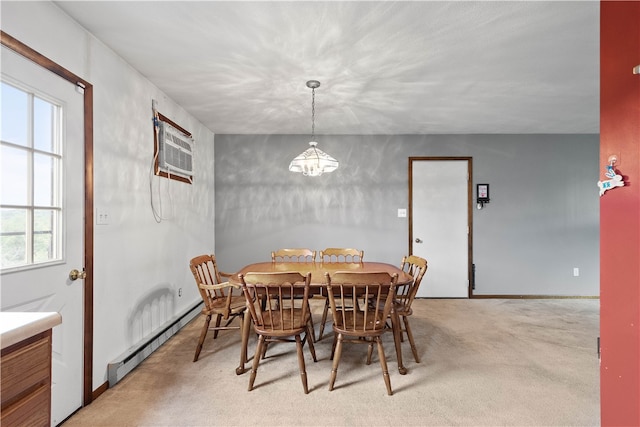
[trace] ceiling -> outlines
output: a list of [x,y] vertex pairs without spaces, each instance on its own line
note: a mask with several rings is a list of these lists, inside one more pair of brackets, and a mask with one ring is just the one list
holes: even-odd
[[311,90],[304,85],[310,78],[322,82],[315,95],[316,116],[315,125],[317,134],[599,133],[599,1],[442,1],[330,1],[326,2],[224,1],[54,1],[63,10],[216,134],[307,134],[311,132]]

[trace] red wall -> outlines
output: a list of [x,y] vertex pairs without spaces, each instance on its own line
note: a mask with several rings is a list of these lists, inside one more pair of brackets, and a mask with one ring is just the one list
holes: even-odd
[[604,179],[604,168],[612,154],[620,158],[615,165],[617,172],[625,177],[626,185],[606,192],[600,199],[600,287],[601,319],[600,323],[601,343],[601,422],[603,426],[640,426],[640,76],[632,73],[632,68],[640,64],[640,1],[601,1],[600,56],[600,179]]

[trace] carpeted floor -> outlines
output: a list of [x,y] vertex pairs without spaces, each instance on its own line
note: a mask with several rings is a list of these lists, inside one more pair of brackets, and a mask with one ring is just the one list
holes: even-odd
[[[398,374],[392,334],[385,334],[384,339],[394,396],[387,396],[377,356],[371,365],[365,365],[366,346],[345,346],[334,391],[328,392],[332,333],[316,344],[318,362],[314,364],[306,346],[305,353],[310,394],[303,394],[294,343],[279,343],[270,346],[266,358],[260,365],[254,391],[247,392],[248,372],[238,377],[234,372],[239,360],[239,332],[224,330],[216,340],[209,333],[198,363],[192,360],[202,321],[199,316],[119,383],[65,422],[64,426],[229,426],[233,425],[316,426],[595,426],[600,424],[599,389],[599,365],[596,345],[599,334],[599,299],[552,299],[530,300],[508,299],[423,299],[415,301],[411,321],[422,361],[415,363],[407,341],[403,345],[404,364],[410,372],[403,376]],[[317,330],[323,301],[313,300]],[[256,346],[253,335],[250,342],[250,358]]]

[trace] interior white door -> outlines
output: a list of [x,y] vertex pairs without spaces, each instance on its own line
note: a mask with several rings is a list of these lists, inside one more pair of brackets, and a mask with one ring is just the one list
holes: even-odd
[[[84,225],[84,164],[83,95],[77,92],[74,85],[3,46],[1,55],[2,67],[2,80],[24,91],[44,97],[50,102],[61,107],[62,111],[62,235],[61,259],[36,268],[25,268],[7,272],[3,270],[0,302],[2,311],[19,311],[60,312],[63,323],[53,328],[52,349],[52,408],[51,425],[57,425],[82,406],[83,372],[83,280],[71,281],[69,274],[72,269],[83,271],[84,249],[83,235]],[[2,108],[12,108],[4,99]],[[25,185],[17,181],[15,185]]]
[[469,160],[432,160],[412,159],[411,182],[412,206],[410,206],[412,223],[412,253],[428,260],[428,269],[416,297],[453,298],[465,298],[469,296],[469,225],[468,220],[469,198]]

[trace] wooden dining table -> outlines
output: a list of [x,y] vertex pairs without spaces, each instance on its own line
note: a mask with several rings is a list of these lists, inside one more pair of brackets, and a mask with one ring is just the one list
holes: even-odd
[[[330,274],[340,271],[369,272],[385,272],[398,275],[398,284],[407,284],[413,280],[413,276],[405,272],[398,267],[388,263],[372,262],[346,263],[302,262],[262,262],[247,265],[230,277],[228,282],[239,287],[241,283],[239,276],[252,272],[285,272],[294,271],[305,275],[311,272],[311,293],[322,293],[322,289],[326,287],[325,272]],[[401,328],[399,316],[392,309],[391,318],[399,374],[403,375],[407,373],[407,369],[403,366],[401,346]],[[242,343],[240,364],[236,370],[238,376],[246,371],[244,366],[247,361],[247,350],[250,333],[251,317],[245,314],[242,329]]]

